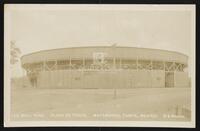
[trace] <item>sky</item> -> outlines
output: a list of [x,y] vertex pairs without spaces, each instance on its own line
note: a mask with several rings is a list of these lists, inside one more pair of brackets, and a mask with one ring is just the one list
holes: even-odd
[[[191,48],[193,36],[191,34],[193,27],[192,18],[193,15],[190,7],[174,7],[170,8],[167,6],[132,6],[128,5],[122,6],[107,6],[101,5],[89,6],[85,5],[73,6],[57,5],[59,6],[51,5],[30,5],[26,6],[22,5],[11,5],[5,7],[6,16],[5,19],[6,27],[7,40],[5,44],[9,44],[10,41],[14,41],[21,51],[21,55],[23,55],[37,51],[50,49],[81,46],[110,46],[115,43],[119,46],[125,46],[149,48],[176,51],[185,54],[190,57],[192,55]],[[19,62],[16,66],[16,74],[20,74],[20,65]]]

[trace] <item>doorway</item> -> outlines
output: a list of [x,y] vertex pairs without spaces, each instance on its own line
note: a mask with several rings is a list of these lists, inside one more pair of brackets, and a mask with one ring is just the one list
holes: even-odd
[[166,88],[170,88],[174,87],[174,72],[165,72],[165,86]]

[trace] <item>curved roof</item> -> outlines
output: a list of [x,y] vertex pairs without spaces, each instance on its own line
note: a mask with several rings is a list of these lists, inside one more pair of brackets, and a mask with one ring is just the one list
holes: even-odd
[[130,47],[122,47],[116,46],[118,47],[110,46],[95,46],[93,47],[77,47],[65,48],[48,50],[40,51],[25,55],[21,57],[21,60],[22,64],[39,62],[43,61],[52,60],[60,60],[69,59],[71,56],[71,59],[82,59],[84,58],[89,59],[93,59],[93,53],[102,52],[106,53],[105,57],[111,57],[116,56],[116,58],[127,59],[142,59],[146,60],[163,61],[174,61],[180,63],[186,64],[187,66],[187,61],[188,57],[185,55],[181,53],[171,51],[155,49],[142,48]]

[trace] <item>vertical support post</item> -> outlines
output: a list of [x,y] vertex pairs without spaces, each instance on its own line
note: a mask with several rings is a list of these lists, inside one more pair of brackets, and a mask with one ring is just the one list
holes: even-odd
[[45,61],[43,61],[43,66],[42,71],[45,71]]
[[69,61],[70,69],[71,71],[71,57],[69,57]]
[[175,89],[176,82],[175,79],[176,81],[175,75],[176,77],[176,68],[173,73],[174,83],[173,84],[175,85],[173,85]]
[[57,60],[55,60],[55,69],[58,70]]
[[164,88],[166,88],[166,74],[165,65],[165,61],[163,61],[163,65],[164,75]]
[[85,58],[83,56],[83,67],[85,67]]
[[116,69],[116,59],[114,54],[113,59],[113,68]]
[[172,68],[173,66],[173,71],[176,72],[176,65],[174,61],[173,60],[173,64]]
[[175,62],[175,70],[178,71],[179,65],[178,63],[178,66]]
[[116,48],[116,44],[115,43],[112,47],[112,51],[113,59],[113,69],[116,69],[116,51],[115,53]]
[[120,70],[122,65],[121,57],[120,60]]
[[[116,45],[115,43],[112,47],[113,57],[113,66],[114,66],[113,68],[115,71],[116,67],[116,55],[115,48],[116,50]],[[116,87],[114,87],[114,99],[116,99],[117,91],[116,92]]]
[[[70,71],[70,78],[69,87],[72,87],[72,75],[71,68],[72,70],[71,64],[72,66],[71,59],[71,55],[69,58]],[[69,74],[68,73],[68,75],[69,75]]]
[[137,70],[138,72],[138,57],[137,55],[136,62]]
[[175,75],[176,69],[175,71],[176,67],[175,69],[175,64],[173,60],[171,67],[170,65],[170,69],[173,69],[171,71],[173,74],[173,89],[175,86]]
[[150,82],[151,86],[150,84],[151,88],[153,87],[152,76],[152,60],[150,58],[150,72],[147,67],[147,70],[150,74]]
[[182,64],[179,64],[179,66],[178,70],[181,71],[182,67]]
[[181,70],[181,68],[182,64],[179,64],[178,69],[179,73]]
[[113,62],[113,66],[115,70],[116,67],[116,59],[114,55]]
[[165,61],[163,61],[164,71],[166,71],[165,68],[166,68]]
[[178,69],[178,71],[181,71],[182,65],[183,64],[179,64]]
[[179,70],[184,71],[183,68],[184,70],[183,65],[182,63],[180,67],[181,69]]

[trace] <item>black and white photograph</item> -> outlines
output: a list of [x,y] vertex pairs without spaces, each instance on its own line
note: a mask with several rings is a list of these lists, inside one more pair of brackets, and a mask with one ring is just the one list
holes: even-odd
[[195,5],[158,5],[154,4],[144,5],[116,5],[112,4],[108,5],[86,4],[82,5],[62,4],[6,4],[4,12],[4,112],[4,126],[8,127],[27,126],[103,126],[156,127],[195,127]]

